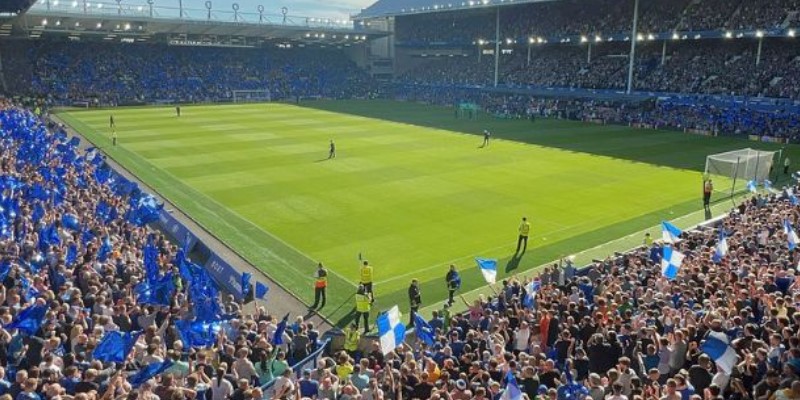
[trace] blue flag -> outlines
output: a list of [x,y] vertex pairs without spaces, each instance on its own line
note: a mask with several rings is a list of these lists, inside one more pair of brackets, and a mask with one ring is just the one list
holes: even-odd
[[269,287],[265,284],[261,282],[256,282],[255,289],[255,296],[257,299],[264,300],[266,297],[269,290]]
[[421,317],[419,313],[414,313],[414,327],[417,338],[419,339],[429,346],[433,346],[435,342],[433,329],[430,325],[425,319]]
[[103,362],[108,362],[121,363],[125,361],[133,348],[141,333],[142,332],[125,332],[111,331],[106,333],[93,351],[92,357]]
[[141,282],[133,289],[137,296],[137,300],[141,303],[146,304],[152,304],[169,306],[175,290],[173,278],[171,273],[170,273],[153,282]]
[[97,259],[102,262],[106,261],[113,249],[111,244],[110,237],[105,236],[102,241],[101,247],[98,251]]
[[133,375],[128,378],[128,382],[135,388],[136,388],[149,380],[162,373],[172,366],[173,362],[171,360],[167,360],[159,363],[152,363],[139,370],[136,374]]
[[245,272],[243,272],[241,277],[242,295],[245,299],[247,297],[250,292],[251,288],[250,279],[251,281],[252,275],[252,274]]
[[212,346],[216,343],[217,337],[221,329],[221,325],[219,321],[188,321],[180,320],[176,322],[176,326],[179,332],[184,345],[191,348],[203,348]]
[[72,266],[75,262],[77,260],[78,252],[77,244],[73,243],[68,246],[65,262],[67,266]]
[[746,186],[748,191],[752,193],[756,193],[757,191],[757,186],[755,181],[753,180],[749,180],[751,181],[748,181]]
[[523,396],[521,391],[515,378],[511,371],[508,371],[505,378],[506,382],[506,386],[504,391],[500,399],[507,400],[522,400]]
[[289,317],[289,313],[287,313],[278,325],[273,338],[273,345],[280,345],[284,343],[283,338],[284,332],[285,332]]
[[145,272],[145,281],[152,282],[158,279],[159,268],[158,263],[158,250],[153,242],[153,237],[152,235],[148,237],[148,239],[143,251],[143,260]]
[[33,305],[19,312],[19,314],[13,319],[11,323],[6,326],[7,330],[16,329],[22,333],[28,335],[34,335],[39,329],[48,310],[48,305]]
[[64,214],[62,217],[62,225],[66,228],[73,231],[78,231],[80,230],[80,226],[78,220],[76,216],[72,214]]

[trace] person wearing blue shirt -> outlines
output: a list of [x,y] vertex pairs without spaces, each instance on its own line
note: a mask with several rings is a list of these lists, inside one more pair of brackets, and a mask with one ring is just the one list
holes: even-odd
[[319,383],[317,380],[311,379],[310,370],[304,370],[302,379],[298,381],[299,390],[301,398],[314,398],[319,395]]
[[455,265],[451,264],[445,278],[447,284],[448,292],[448,305],[452,306],[454,302],[454,294],[461,286],[461,279]]

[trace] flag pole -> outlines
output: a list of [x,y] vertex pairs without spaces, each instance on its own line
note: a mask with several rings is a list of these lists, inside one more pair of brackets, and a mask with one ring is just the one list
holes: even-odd
[[731,188],[730,195],[730,200],[735,208],[736,204],[734,198],[734,192],[737,179],[738,175],[738,171],[740,160],[741,157],[737,157],[737,162],[734,171],[733,183]]

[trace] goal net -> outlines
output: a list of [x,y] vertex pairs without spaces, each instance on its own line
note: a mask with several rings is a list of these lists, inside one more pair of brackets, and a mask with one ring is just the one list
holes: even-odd
[[267,102],[271,101],[271,94],[269,90],[233,90],[232,93],[233,103],[257,102]]
[[767,180],[772,169],[776,151],[761,151],[747,148],[707,156],[705,170],[704,179],[713,179],[715,192],[733,193],[746,190],[749,181],[753,181],[758,185],[762,185]]

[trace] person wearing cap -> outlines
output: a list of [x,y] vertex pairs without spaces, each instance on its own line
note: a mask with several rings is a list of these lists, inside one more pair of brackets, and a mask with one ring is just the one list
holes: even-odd
[[455,388],[450,392],[450,398],[453,400],[468,400],[472,398],[472,393],[467,387],[467,382],[462,379],[458,379],[455,384]]

